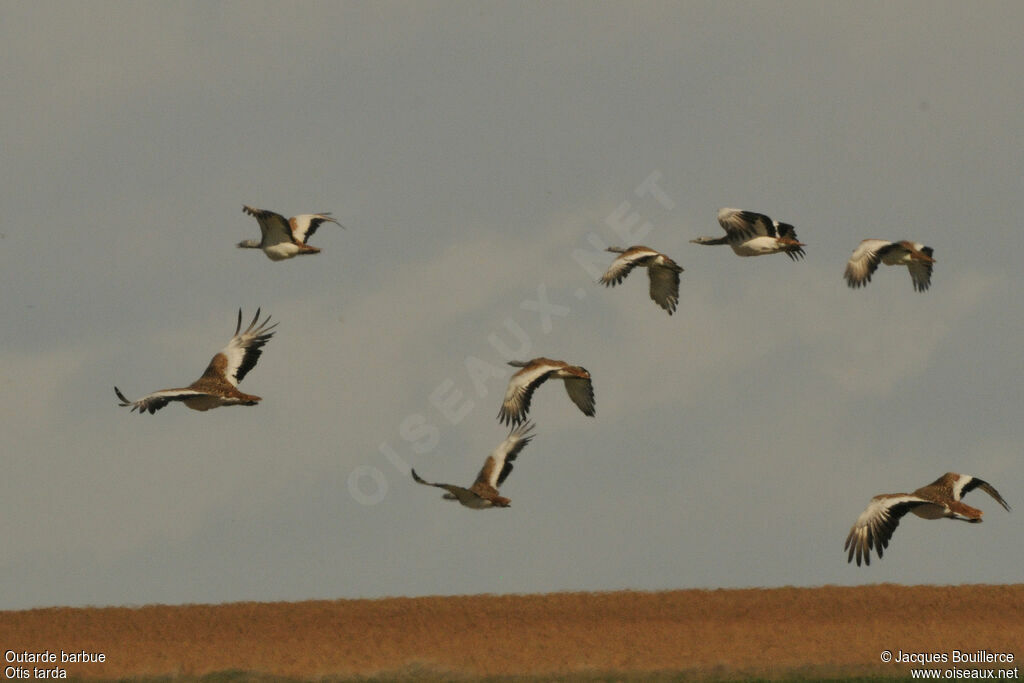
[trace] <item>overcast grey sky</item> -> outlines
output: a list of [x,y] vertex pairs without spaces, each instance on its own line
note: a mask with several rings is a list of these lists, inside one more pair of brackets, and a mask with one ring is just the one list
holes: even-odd
[[[1024,158],[1023,5],[1017,2],[473,3],[0,3],[2,177],[0,379],[0,537],[0,608],[443,594],[841,584],[1019,582],[1023,580],[1024,302],[1020,262]],[[510,350],[583,364],[594,376],[597,418],[584,417],[557,386],[541,387],[531,409],[538,431],[503,488],[513,507],[476,513],[410,481],[409,465],[430,480],[467,484],[507,430],[496,422]],[[951,470],[985,478],[1016,508],[1010,515],[977,490],[965,501],[986,511],[984,525],[905,518],[883,559],[866,568],[848,565],[842,547],[850,526],[875,493],[910,491]],[[142,418],[116,405],[114,383],[131,397],[193,381],[231,335],[238,307],[249,317],[258,305],[281,325],[241,389],[265,398],[259,406],[197,413],[177,404]],[[720,233],[715,216],[723,205],[759,211],[795,225],[808,253],[803,263],[778,255],[747,259],[688,240]],[[597,286],[595,272],[613,259],[594,247],[632,243],[662,249],[684,267],[678,312],[671,318],[648,299],[643,271],[612,290]],[[918,240],[936,249],[932,290],[915,294],[905,269],[882,268],[865,290],[848,290],[841,275],[851,250],[865,237]],[[233,245],[259,232],[242,203],[287,214],[332,210],[348,229],[325,224],[311,240],[323,253],[279,263]]]

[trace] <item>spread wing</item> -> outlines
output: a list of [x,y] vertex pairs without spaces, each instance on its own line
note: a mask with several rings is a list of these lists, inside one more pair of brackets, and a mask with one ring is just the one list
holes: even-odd
[[267,246],[287,242],[294,242],[292,235],[292,230],[288,220],[280,214],[267,210],[259,209],[248,206],[243,206],[243,211],[257,219],[261,230],[262,237],[261,246]]
[[[922,292],[927,290],[930,286],[930,282],[933,266],[933,262],[916,259],[912,259],[908,264],[908,268],[915,291]],[[934,252],[933,248],[920,245],[915,245],[918,251],[931,258]]]
[[977,488],[979,488],[988,494],[1006,510],[1009,511],[1010,507],[994,487],[985,481],[969,475],[962,475],[954,487],[954,499],[959,501],[963,495]]
[[539,363],[530,365],[513,374],[510,379],[502,405],[498,415],[498,420],[505,424],[517,424],[522,421],[529,410],[531,399],[534,391],[560,366]]
[[138,411],[141,416],[146,412],[153,414],[173,401],[182,401],[191,397],[206,395],[206,392],[188,388],[168,389],[154,392],[134,401],[128,400],[115,385],[115,392],[120,401],[120,406],[131,406],[131,412]]
[[[789,238],[795,241],[799,241],[795,231],[795,227],[791,224],[773,221],[773,226],[778,237],[783,238]],[[805,252],[802,247],[798,246],[785,252],[790,259],[795,261],[805,257]]]
[[591,380],[582,378],[568,378],[564,380],[566,390],[570,398],[579,408],[585,415],[593,417],[595,414],[595,402],[593,389]]
[[718,220],[721,226],[730,238],[746,240],[758,236],[776,237],[774,222],[768,216],[755,212],[736,209],[724,208],[718,212]]
[[611,264],[606,272],[600,279],[600,283],[610,287],[620,283],[642,260],[657,256],[659,252],[649,248],[640,246],[632,246],[621,253]]
[[873,274],[877,269],[883,256],[896,246],[891,242],[878,239],[865,239],[854,250],[847,264],[844,274],[850,288],[858,288],[866,285],[870,281]]
[[319,226],[326,222],[332,222],[344,228],[338,221],[331,216],[330,212],[312,214],[301,214],[290,219],[289,224],[290,233],[296,242],[301,243],[305,243],[316,231]]
[[650,298],[671,315],[677,308],[681,268],[670,258],[662,256],[665,264],[653,263],[647,268],[650,282]]
[[534,428],[534,423],[526,421],[511,430],[509,434],[503,441],[487,458],[474,483],[474,488],[482,484],[496,490],[504,482],[513,468],[513,462],[525,446],[532,440],[534,435],[530,433]]
[[262,348],[274,334],[271,330],[276,327],[277,323],[268,327],[270,315],[257,327],[257,321],[261,312],[259,308],[252,321],[245,331],[240,333],[242,316],[241,309],[239,309],[236,333],[224,348],[212,360],[206,371],[208,372],[217,365],[224,379],[236,386],[256,364],[262,353]]
[[796,240],[798,239],[795,230],[795,228],[792,224],[784,223],[777,221],[772,222],[778,237],[787,237]]
[[848,563],[855,557],[859,567],[863,558],[866,565],[870,565],[870,552],[873,547],[880,558],[901,518],[913,508],[931,502],[912,494],[884,494],[874,497],[851,529],[844,546],[844,550],[848,550]]
[[442,483],[435,483],[424,481],[412,468],[411,473],[414,481],[421,484],[441,488],[449,492],[443,497],[455,499],[464,505],[472,507],[472,503],[479,501],[481,497],[469,489],[454,485]]

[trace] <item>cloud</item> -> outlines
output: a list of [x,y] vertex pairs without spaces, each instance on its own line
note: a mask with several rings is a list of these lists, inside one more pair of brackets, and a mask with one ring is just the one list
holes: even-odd
[[0,413],[18,418],[9,422],[3,431],[3,437],[12,451],[20,450],[19,444],[40,433],[51,429],[55,416],[63,416],[72,402],[67,393],[67,388],[82,371],[92,354],[80,346],[76,345],[34,352],[24,351],[7,351],[0,354]]
[[[977,315],[979,309],[997,286],[995,278],[978,270],[946,274],[940,290],[930,293],[933,299],[922,301],[910,297],[909,282],[895,284],[907,285],[900,300],[890,293],[892,283],[876,278],[876,289],[886,286],[885,292],[865,290],[853,293],[868,295],[847,303],[831,322],[827,318],[817,321],[819,348],[828,350],[815,358],[815,368],[833,379],[841,389],[857,394],[887,395],[907,379],[926,373],[932,365],[936,351],[963,323],[966,318]],[[878,275],[907,279],[901,269],[892,268],[892,272],[884,271]],[[807,327],[815,322],[805,318],[805,332],[814,333]]]

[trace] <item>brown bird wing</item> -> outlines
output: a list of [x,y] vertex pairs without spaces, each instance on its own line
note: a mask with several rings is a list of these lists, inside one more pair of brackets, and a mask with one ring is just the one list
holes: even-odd
[[593,417],[595,414],[595,400],[591,379],[575,378],[568,378],[564,380],[566,390],[570,398],[579,408],[585,415]]
[[987,493],[1003,507],[1006,511],[1010,511],[1010,506],[1003,498],[995,488],[987,482],[975,477],[970,477],[970,479],[963,487],[961,491],[961,496],[977,488],[979,488]]
[[844,550],[848,550],[848,563],[855,558],[859,567],[863,559],[866,565],[870,565],[870,552],[873,547],[880,559],[902,517],[915,507],[932,503],[914,494],[882,494],[873,498],[851,529],[844,546]]

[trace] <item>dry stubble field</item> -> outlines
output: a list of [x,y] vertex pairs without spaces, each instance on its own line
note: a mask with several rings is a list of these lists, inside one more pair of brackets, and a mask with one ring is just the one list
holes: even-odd
[[0,612],[0,647],[6,652],[103,652],[105,664],[62,664],[69,676],[106,679],[169,677],[191,679],[221,672],[221,678],[259,676],[334,680],[365,677],[428,679],[527,677],[567,680],[786,677],[903,676],[910,666],[880,662],[881,651],[940,652],[988,650],[1024,657],[1024,584],[991,586],[896,586],[834,587],[406,598],[123,608],[56,608]]

